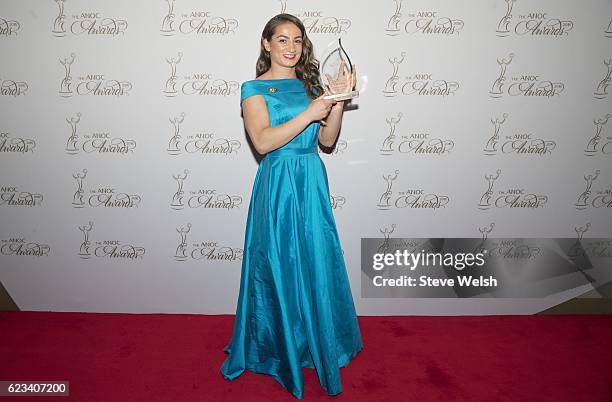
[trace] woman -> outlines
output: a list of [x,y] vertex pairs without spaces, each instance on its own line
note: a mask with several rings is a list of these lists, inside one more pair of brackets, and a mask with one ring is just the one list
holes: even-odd
[[222,377],[233,380],[246,369],[271,375],[299,400],[303,397],[302,367],[316,368],[321,385],[330,396],[342,392],[339,368],[347,365],[362,348],[362,341],[336,226],[330,204],[329,188],[325,167],[318,153],[317,141],[329,148],[334,145],[340,129],[344,103],[325,99],[324,95],[351,90],[355,84],[355,74],[339,73],[335,80],[328,75],[327,91],[323,90],[312,45],[300,20],[290,14],[278,14],[267,23],[262,33],[260,55],[256,65],[256,78],[241,85],[241,102],[245,128],[257,152],[265,155],[258,168],[254,181],[247,219],[239,296],[232,339],[223,350],[229,354],[221,367]]

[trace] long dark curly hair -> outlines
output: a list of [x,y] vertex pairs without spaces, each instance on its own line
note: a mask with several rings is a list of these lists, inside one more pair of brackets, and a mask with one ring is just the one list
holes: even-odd
[[308,97],[314,99],[324,91],[321,81],[319,69],[319,62],[314,55],[312,42],[307,36],[305,28],[300,19],[290,14],[282,13],[271,18],[264,27],[261,37],[260,44],[260,54],[256,64],[256,77],[258,77],[270,69],[271,65],[270,54],[266,50],[264,46],[264,38],[270,42],[277,26],[286,22],[290,22],[296,25],[300,29],[302,36],[302,54],[295,68],[297,78],[303,81]]

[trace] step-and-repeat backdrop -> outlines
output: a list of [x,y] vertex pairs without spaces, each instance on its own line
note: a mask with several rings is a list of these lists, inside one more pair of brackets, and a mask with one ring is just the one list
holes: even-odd
[[362,91],[346,112],[339,140],[331,153],[320,152],[329,176],[331,198],[358,314],[489,314],[534,313],[591,292],[588,284],[543,298],[370,298],[361,296],[360,238],[538,237],[543,238],[612,238],[612,108],[610,102],[612,66],[612,4],[611,0],[565,1],[494,0],[436,1],[221,1],[165,0],[147,1],[15,0],[0,5],[0,279],[4,293],[21,310],[216,313],[234,313],[239,286],[246,218],[257,161],[244,129],[239,100],[241,83],[254,78],[261,31],[270,17],[285,11],[303,20],[318,57],[339,37],[356,67]]

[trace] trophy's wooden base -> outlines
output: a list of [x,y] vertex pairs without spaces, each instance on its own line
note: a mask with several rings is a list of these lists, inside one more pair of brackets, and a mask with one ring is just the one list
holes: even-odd
[[324,96],[323,98],[326,99],[335,99],[333,100],[339,101],[351,99],[359,96],[359,91],[350,91],[352,92],[333,94]]

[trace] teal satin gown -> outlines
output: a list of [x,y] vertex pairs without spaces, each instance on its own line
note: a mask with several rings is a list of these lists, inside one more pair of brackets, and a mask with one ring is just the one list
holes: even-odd
[[[318,154],[318,138],[319,122],[313,122],[283,147],[270,152],[262,159],[255,176],[247,219],[239,294],[232,338],[223,351],[229,354],[221,366],[223,378],[233,380],[247,369],[254,372],[269,374],[298,399],[303,398],[303,383],[302,368],[315,368],[321,385],[330,396],[342,392],[340,368],[346,366],[362,348],[362,340],[338,234],[330,203],[329,187],[325,166]],[[286,122],[307,108],[311,100],[307,95],[303,82],[296,78],[269,80],[250,80],[241,85],[241,101],[252,95],[262,95],[267,105],[271,127]]]

